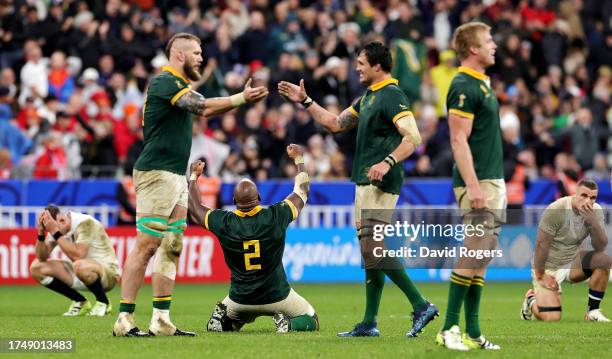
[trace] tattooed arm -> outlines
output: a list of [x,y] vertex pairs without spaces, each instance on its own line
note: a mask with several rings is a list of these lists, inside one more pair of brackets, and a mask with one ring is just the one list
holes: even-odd
[[205,98],[197,92],[192,90],[190,90],[179,98],[175,105],[181,108],[197,115],[204,115],[207,117],[227,112],[237,106],[233,105],[229,97],[215,98]]
[[187,91],[176,101],[175,105],[197,115],[203,115],[208,117],[224,113],[229,111],[246,103],[255,103],[261,100],[267,96],[268,90],[264,87],[251,87],[251,80],[249,79],[246,84],[243,92],[228,97],[210,98],[205,98],[197,92],[192,90]]
[[304,88],[303,80],[301,80],[299,86],[288,82],[282,81],[279,83],[278,88],[279,92],[284,98],[296,103],[302,103],[306,106],[307,111],[314,119],[317,122],[333,133],[336,133],[349,130],[357,126],[359,118],[356,111],[354,111],[350,106],[337,116],[311,100],[307,95]]
[[333,133],[337,133],[349,130],[357,126],[358,125],[359,117],[357,116],[348,108],[343,111],[337,116],[335,115],[316,103],[314,103],[307,108],[307,112],[319,123]]

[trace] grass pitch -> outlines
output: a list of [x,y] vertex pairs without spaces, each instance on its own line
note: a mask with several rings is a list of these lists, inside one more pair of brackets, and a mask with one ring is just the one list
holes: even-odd
[[[315,358],[321,358],[470,357],[475,356],[521,358],[577,357],[592,358],[608,356],[612,349],[612,325],[603,323],[590,323],[582,320],[586,308],[587,286],[583,284],[574,286],[564,285],[563,304],[563,321],[555,323],[527,322],[519,320],[519,311],[528,283],[486,283],[481,306],[481,328],[488,338],[503,347],[499,352],[472,351],[465,353],[450,352],[433,344],[435,335],[442,325],[447,297],[448,283],[423,283],[418,286],[425,295],[441,309],[442,315],[429,325],[419,338],[409,339],[404,336],[411,324],[409,303],[392,283],[388,283],[383,294],[378,320],[381,338],[338,338],[335,333],[349,329],[362,318],[365,298],[363,285],[353,284],[334,284],[322,285],[300,284],[293,287],[314,306],[320,317],[321,332],[276,335],[271,318],[261,317],[255,323],[245,326],[241,333],[205,333],[205,326],[215,303],[227,294],[228,285],[178,285],[174,293],[171,318],[180,328],[197,331],[197,338],[112,338],[111,331],[117,312],[119,291],[116,287],[110,294],[113,306],[113,314],[104,318],[65,318],[60,316],[70,304],[66,299],[40,286],[18,287],[0,287],[0,338],[76,338],[76,354],[45,354],[40,353],[1,355],[7,357],[154,358]],[[151,311],[151,289],[146,285],[140,292],[137,304],[137,320],[141,329],[147,329]],[[612,315],[612,305],[609,298],[603,301],[602,308]]]

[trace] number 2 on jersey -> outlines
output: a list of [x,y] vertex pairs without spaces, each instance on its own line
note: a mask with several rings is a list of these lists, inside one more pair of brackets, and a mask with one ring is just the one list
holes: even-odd
[[251,247],[253,247],[253,251],[251,252],[244,253],[245,269],[248,270],[261,270],[261,264],[251,264],[251,259],[260,258],[260,245],[259,240],[251,240],[243,242],[243,248],[246,252]]

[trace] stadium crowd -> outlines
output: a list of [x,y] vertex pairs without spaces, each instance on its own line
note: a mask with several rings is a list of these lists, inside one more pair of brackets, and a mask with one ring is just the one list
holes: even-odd
[[506,179],[520,188],[531,179],[548,176],[570,184],[584,174],[596,179],[609,179],[612,118],[612,2],[597,0],[526,1],[496,0],[469,1],[457,0],[321,0],[183,1],[157,0],[110,1],[0,0],[0,178],[53,178],[118,177],[129,172],[142,147],[141,114],[147,83],[168,62],[163,52],[166,40],[176,32],[191,32],[202,39],[205,61],[202,80],[192,85],[207,98],[239,92],[248,78],[271,89],[267,101],[215,118],[195,118],[191,160],[205,158],[208,174],[227,182],[246,176],[260,180],[294,175],[284,153],[287,143],[305,144],[309,172],[316,179],[346,179],[350,170],[356,132],[333,136],[317,126],[304,110],[282,100],[275,87],[281,79],[296,83],[303,78],[311,98],[338,114],[363,91],[353,64],[360,46],[375,39],[390,45],[394,59],[393,74],[412,102],[423,141],[417,151],[404,165],[407,176],[429,177],[450,176],[452,159],[445,110],[445,95],[459,63],[450,45],[452,31],[459,25],[475,19],[490,24],[497,44],[496,63],[489,74],[500,105],[501,129],[503,133]]

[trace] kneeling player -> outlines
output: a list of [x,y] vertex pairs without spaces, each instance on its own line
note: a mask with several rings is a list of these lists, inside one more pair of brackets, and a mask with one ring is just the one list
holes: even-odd
[[[608,242],[604,227],[603,209],[595,202],[598,191],[597,184],[591,180],[581,180],[578,185],[577,191],[574,195],[561,198],[548,206],[544,212],[539,225],[532,273],[533,279],[533,288],[527,291],[521,312],[522,319],[530,320],[534,317],[546,321],[556,321],[561,319],[561,283],[565,281],[576,283],[589,280],[588,307],[584,319],[588,321],[610,322],[598,308],[606,290],[612,264],[612,258],[604,253]],[[581,251],[580,246],[589,234],[594,251]]]
[[231,271],[231,283],[229,295],[217,304],[207,325],[207,331],[238,331],[244,324],[252,322],[259,316],[272,316],[278,332],[319,330],[318,318],[312,306],[292,289],[287,281],[282,262],[286,229],[291,221],[295,220],[306,202],[309,189],[309,178],[305,171],[300,147],[293,144],[287,147],[287,153],[296,163],[298,171],[295,181],[294,191],[284,200],[267,208],[260,206],[260,196],[256,186],[251,180],[241,180],[234,189],[234,201],[237,207],[237,211],[212,210],[200,204],[200,194],[196,182],[205,165],[200,161],[192,164],[189,188],[189,214],[193,221],[202,225],[216,235],[220,242],[227,264]]
[[[36,245],[36,258],[31,265],[30,270],[31,276],[44,286],[67,297],[72,300],[71,306],[64,316],[78,316],[86,314],[92,316],[103,316],[111,312],[111,306],[105,292],[109,291],[116,285],[118,278],[118,263],[114,250],[102,224],[91,216],[74,212],[61,212],[57,206],[48,205],[37,221],[38,241]],[[57,244],[62,251],[71,260],[54,260],[48,259],[51,252]],[[96,302],[93,307],[77,290],[89,290],[96,296]]]

